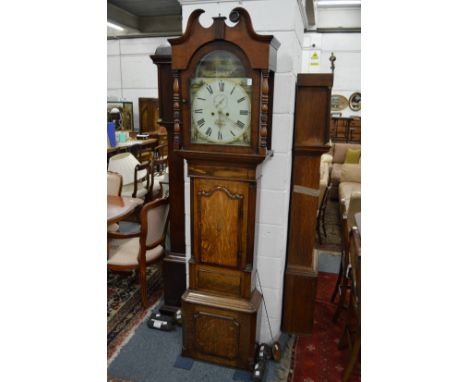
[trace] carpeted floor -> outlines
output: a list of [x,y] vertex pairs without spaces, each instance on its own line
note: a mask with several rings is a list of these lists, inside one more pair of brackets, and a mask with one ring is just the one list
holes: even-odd
[[[337,277],[336,273],[330,273],[320,272],[318,281],[317,296],[314,316],[314,330],[312,336],[298,336],[294,348],[292,364],[293,371],[287,382],[339,382],[343,371],[347,361],[348,350],[340,351],[337,347],[339,339],[342,333],[346,313],[341,314],[340,318],[336,324],[332,322],[332,319],[336,306],[330,302],[330,297],[332,293]],[[350,382],[356,382],[360,381],[360,372],[359,367],[353,372]]]
[[[282,335],[282,343],[283,357],[279,364],[270,361],[267,374],[262,382],[338,382],[346,360],[347,352],[337,351],[337,340],[341,334],[344,314],[338,324],[333,324],[331,320],[335,306],[329,300],[339,267],[339,256],[331,255],[325,251],[319,251],[319,275],[314,327],[314,335],[307,337]],[[117,381],[121,380],[136,382],[176,382],[189,380],[193,382],[218,382],[238,380],[250,380],[248,374],[244,373],[238,374],[235,370],[197,361],[193,362],[191,369],[187,370],[175,367],[181,348],[181,329],[179,328],[172,332],[164,332],[147,328],[145,317],[150,313],[146,312],[144,316],[140,316],[140,322],[134,332],[133,336],[129,336],[128,341],[113,358],[108,367],[109,379]],[[352,382],[360,381],[359,371],[353,378]],[[158,311],[155,306],[152,311]]]
[[[180,357],[182,338],[182,330],[179,326],[174,331],[166,332],[148,328],[145,319],[138,327],[131,338],[108,367],[109,378],[129,380],[136,382],[183,382],[187,381],[196,382],[250,381],[250,373],[194,360],[192,365],[191,360]],[[269,362],[266,374],[264,378],[264,382],[286,382],[290,366],[291,353],[288,349],[287,344],[291,347],[293,343],[288,335],[283,335],[280,339],[284,356],[281,363]],[[191,365],[190,369],[183,368],[187,364]],[[182,367],[175,367],[176,362]]]
[[332,252],[341,252],[342,244],[341,228],[339,206],[339,201],[334,201],[329,199],[327,205],[325,215],[325,228],[327,236],[324,235],[323,230],[320,223],[320,227],[322,238],[322,243],[320,243],[317,234],[316,243],[316,247],[321,250],[324,250]]
[[[138,278],[135,272],[115,272],[107,271],[107,356],[109,360],[114,354],[124,343],[128,336],[133,330],[149,312],[150,308],[144,309],[141,300],[140,288],[138,282]],[[163,285],[162,286],[161,264],[160,263],[147,267],[148,294],[150,306],[154,305],[161,297]],[[139,225],[134,222],[126,222],[119,222],[121,232],[133,232],[139,230]]]
[[[162,290],[161,272],[160,266],[149,268],[148,276],[152,308],[144,310],[141,304],[139,288],[135,277],[108,273],[108,382],[174,382],[191,380],[191,382],[250,381],[249,373],[241,372],[211,364],[195,361],[189,371],[173,366],[180,360],[181,328],[169,333],[147,328],[146,320],[151,311],[156,311],[157,301],[161,296]],[[263,382],[339,382],[346,360],[347,352],[337,350],[337,342],[343,327],[344,313],[338,324],[333,324],[331,320],[335,307],[329,300],[339,267],[341,244],[338,203],[331,201],[327,207],[326,218],[327,237],[319,248],[319,277],[313,336],[309,337],[281,335],[283,358],[279,364],[270,361]],[[358,370],[353,377],[352,382],[360,381],[360,375]]]
[[[144,309],[141,300],[140,288],[137,282],[138,278],[135,274],[122,274],[108,271],[107,324],[107,346],[108,360],[123,343],[125,338],[147,313],[149,309]],[[162,286],[161,265],[157,264],[147,268],[148,292],[150,306],[156,303],[162,294]]]

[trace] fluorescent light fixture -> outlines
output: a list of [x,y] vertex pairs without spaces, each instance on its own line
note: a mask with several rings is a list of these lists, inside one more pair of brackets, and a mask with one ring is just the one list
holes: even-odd
[[360,6],[361,4],[361,0],[318,0],[316,3],[318,8],[319,7],[330,7],[349,6]]
[[123,31],[125,29],[123,28],[122,27],[117,25],[110,22],[107,22],[107,26],[111,28],[115,29],[119,31]]

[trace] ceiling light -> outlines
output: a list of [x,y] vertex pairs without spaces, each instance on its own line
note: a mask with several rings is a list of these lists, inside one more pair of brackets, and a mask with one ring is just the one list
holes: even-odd
[[115,29],[119,31],[123,31],[125,29],[123,28],[122,27],[117,25],[110,22],[107,22],[107,26],[111,28]]
[[318,8],[319,7],[342,6],[360,6],[361,4],[361,0],[318,0],[316,3]]

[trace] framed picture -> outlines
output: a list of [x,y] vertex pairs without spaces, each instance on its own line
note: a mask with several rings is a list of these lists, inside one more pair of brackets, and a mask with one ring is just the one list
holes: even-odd
[[133,111],[133,102],[124,101],[120,102],[116,101],[107,101],[107,122],[115,122],[115,130],[127,130],[132,131],[134,130]]
[[356,111],[362,110],[361,109],[361,93],[359,92],[354,92],[349,98],[349,106],[351,110]]
[[345,96],[337,94],[333,94],[331,97],[331,111],[340,111],[345,109],[348,105],[348,100]]

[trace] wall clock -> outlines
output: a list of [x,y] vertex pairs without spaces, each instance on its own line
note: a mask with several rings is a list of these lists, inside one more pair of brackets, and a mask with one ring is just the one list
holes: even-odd
[[349,98],[349,105],[350,109],[354,111],[358,111],[361,110],[361,93],[359,92],[354,92]]
[[203,28],[198,20],[204,10],[196,10],[190,15],[184,36],[169,40],[172,47],[174,134],[174,152],[186,160],[190,179],[191,222],[191,257],[189,261],[189,286],[182,298],[183,324],[183,355],[232,367],[251,369],[254,363],[257,317],[262,296],[255,286],[254,250],[257,178],[256,168],[270,155],[272,102],[278,42],[272,35],[259,35],[254,31],[249,14],[242,8],[235,8],[229,18],[235,24],[232,28],[225,23],[225,17],[214,17],[212,26]]

